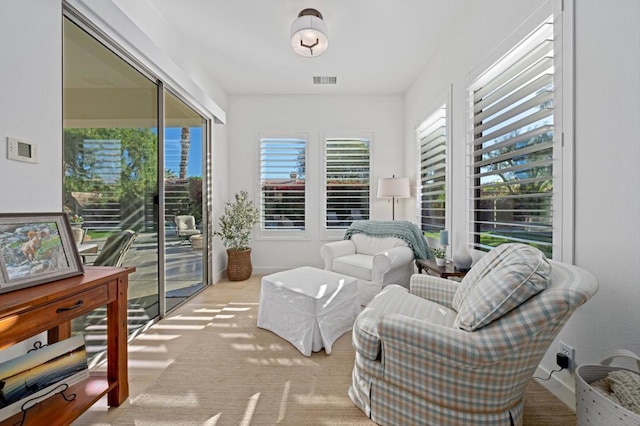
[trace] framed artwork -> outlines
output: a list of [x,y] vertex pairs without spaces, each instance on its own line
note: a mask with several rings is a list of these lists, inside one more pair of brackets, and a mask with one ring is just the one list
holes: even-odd
[[4,362],[0,363],[0,384],[2,385],[0,405],[0,421],[23,411],[23,420],[29,416],[28,410],[45,399],[65,391],[71,386],[89,377],[86,349],[83,336],[77,335],[53,344],[37,346],[38,342],[25,354]]
[[17,213],[15,214],[0,214],[0,293],[11,291],[21,288],[50,282],[77,275],[81,275],[84,271],[66,214],[62,213]]

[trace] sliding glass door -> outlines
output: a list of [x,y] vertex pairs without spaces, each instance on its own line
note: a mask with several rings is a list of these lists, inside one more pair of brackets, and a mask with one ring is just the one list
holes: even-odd
[[[159,315],[158,208],[158,84],[132,67],[86,32],[68,19],[64,19],[63,101],[64,199],[64,210],[76,219],[84,231],[80,240],[76,242],[86,265],[115,266],[136,266],[136,271],[130,276],[128,314],[129,331],[134,331]],[[106,338],[105,311],[98,310],[74,322],[74,333],[84,333],[89,354],[99,358]],[[119,265],[110,261],[102,262],[100,253],[126,251]],[[127,231],[133,231],[135,236],[132,245],[120,237]]]
[[205,131],[205,119],[169,91],[165,91],[164,104],[165,129],[164,134],[164,183],[165,261],[166,305],[168,310],[203,288],[205,282],[206,244],[207,239],[205,218],[203,211],[206,189],[203,171],[203,160],[206,156]]
[[[65,17],[64,22],[63,95],[64,209],[82,229],[76,242],[85,265],[130,266],[137,269],[129,278],[128,309],[129,331],[133,332],[203,288],[207,283],[208,229],[205,211],[209,190],[205,173],[208,153],[207,120],[152,76],[133,66],[98,40],[90,29]],[[99,353],[105,338],[104,312],[94,312],[73,324],[74,332],[84,333],[89,352]],[[125,250],[123,261],[116,264],[101,262],[101,254],[112,250]],[[131,230],[135,236],[132,244],[125,244],[120,237]]]

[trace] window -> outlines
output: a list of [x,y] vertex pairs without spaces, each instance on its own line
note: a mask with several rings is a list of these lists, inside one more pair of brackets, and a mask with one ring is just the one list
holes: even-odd
[[438,238],[440,230],[446,229],[447,176],[447,108],[445,103],[415,129],[419,154],[418,161],[417,203],[418,208],[417,217],[423,232],[430,237]]
[[345,229],[355,220],[369,220],[370,204],[370,139],[364,138],[326,138],[325,143],[325,198],[326,202],[325,229]]
[[468,152],[470,192],[472,201],[471,214],[471,230],[473,244],[476,249],[486,250],[506,242],[522,242],[538,247],[551,259],[553,252],[553,207],[554,187],[559,184],[560,174],[554,174],[555,137],[554,112],[556,105],[554,75],[554,19],[550,17],[506,55],[491,67],[471,85],[473,126],[473,132]]
[[305,196],[306,138],[260,138],[260,145],[261,156],[260,165],[260,177],[261,193],[260,224],[262,230],[305,230]]

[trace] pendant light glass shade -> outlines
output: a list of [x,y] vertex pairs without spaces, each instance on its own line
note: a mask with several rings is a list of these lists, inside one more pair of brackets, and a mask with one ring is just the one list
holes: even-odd
[[319,56],[325,52],[328,46],[327,27],[322,18],[322,15],[316,9],[305,9],[300,12],[297,19],[293,23],[291,27],[291,46],[294,51],[300,55],[306,57],[315,57]]

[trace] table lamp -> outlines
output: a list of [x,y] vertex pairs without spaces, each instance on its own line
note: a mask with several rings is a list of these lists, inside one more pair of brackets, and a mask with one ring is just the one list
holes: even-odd
[[392,220],[395,220],[395,203],[396,198],[410,198],[410,190],[409,179],[405,177],[397,178],[393,174],[392,178],[380,178],[378,182],[377,198],[390,198],[392,203]]

